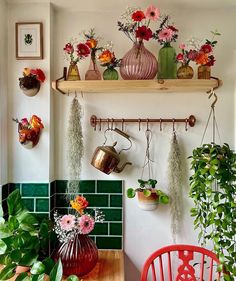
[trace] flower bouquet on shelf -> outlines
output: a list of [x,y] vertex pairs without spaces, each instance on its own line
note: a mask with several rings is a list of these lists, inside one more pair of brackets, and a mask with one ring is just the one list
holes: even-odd
[[96,61],[96,55],[97,51],[101,50],[104,48],[98,46],[99,37],[96,36],[94,28],[91,28],[88,33],[84,32],[84,36],[86,40],[86,44],[89,48],[91,52],[91,57],[89,69],[87,71],[85,75],[85,80],[101,80],[102,78],[101,74],[98,68]]
[[117,70],[115,68],[120,66],[121,62],[121,59],[117,59],[114,53],[108,48],[104,48],[98,58],[101,66],[106,67],[106,69],[103,73],[103,79],[106,80],[117,80],[119,79],[119,75]]
[[171,42],[176,42],[176,41],[178,37],[178,30],[173,23],[170,23],[170,16],[164,16],[160,25],[159,29],[153,34],[153,38],[157,40],[160,44],[162,47],[159,52],[158,59],[159,68],[158,71],[158,78],[161,79],[175,79],[177,76],[177,72],[176,53],[175,49],[171,46]]
[[44,72],[40,69],[38,69],[24,68],[23,75],[23,77],[20,77],[19,80],[19,85],[24,94],[31,97],[36,95],[39,91],[40,87],[40,83],[43,83],[45,80],[45,76]]
[[189,50],[187,49],[185,44],[183,43],[179,45],[179,47],[181,50],[181,52],[177,54],[176,58],[177,62],[181,63],[181,65],[178,69],[177,74],[178,79],[189,79],[193,78],[194,73],[193,68],[189,65],[190,61],[195,61],[198,51],[191,49]]
[[195,60],[196,64],[199,65],[198,70],[198,79],[210,79],[211,75],[211,66],[213,66],[215,62],[215,58],[213,54],[214,48],[216,46],[217,42],[214,37],[221,35],[217,30],[215,31],[211,31],[212,35],[213,35],[211,40],[206,39],[206,40],[203,44],[199,44],[198,40],[192,39],[189,41],[192,46],[197,49],[197,54]]
[[120,71],[122,78],[127,80],[138,79],[152,79],[156,76],[157,72],[157,61],[154,55],[145,48],[143,42],[148,41],[153,38],[153,32],[150,27],[150,23],[158,20],[160,15],[159,9],[152,5],[151,5],[144,10],[137,8],[132,7],[128,7],[125,12],[121,17],[122,21],[118,21],[118,30],[123,32],[133,43],[132,49],[127,52],[123,58],[121,64]]
[[95,243],[87,234],[91,233],[94,228],[96,222],[104,222],[104,216],[101,211],[96,209],[91,211],[95,212],[93,217],[88,211],[86,214],[85,210],[89,204],[85,197],[81,196],[76,196],[75,199],[70,201],[70,205],[74,211],[74,214],[63,215],[59,215],[57,211],[54,214],[54,222],[55,220],[54,230],[60,242],[60,244],[58,248],[54,254],[54,258],[57,262],[57,260],[61,259],[63,266],[63,273],[67,276],[72,274],[76,275],[80,277],[85,275],[93,269],[97,262],[98,258],[98,251]]
[[41,129],[45,128],[44,127],[43,124],[41,120],[38,116],[34,115],[30,118],[29,122],[27,118],[23,118],[20,122],[18,119],[11,119],[14,121],[19,124],[18,125],[19,141],[25,148],[32,148],[37,145],[38,141],[39,141]]
[[70,61],[70,64],[66,80],[71,81],[80,80],[80,76],[79,71],[77,65],[77,63],[83,59],[84,59],[89,56],[90,52],[90,50],[88,46],[86,44],[82,43],[76,43],[77,41],[76,39],[72,39],[71,42],[67,43],[63,49],[65,53],[66,60]]

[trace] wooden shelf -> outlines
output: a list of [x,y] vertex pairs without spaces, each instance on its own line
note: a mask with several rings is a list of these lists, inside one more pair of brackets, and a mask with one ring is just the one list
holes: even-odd
[[[117,92],[121,93],[132,92],[170,92],[205,92],[218,87],[218,81],[214,79],[207,80],[203,79],[170,79],[161,81],[155,80],[90,80],[68,81],[58,81],[58,88],[67,94],[76,92],[87,92],[96,93]],[[52,88],[56,90],[56,81],[52,81]]]

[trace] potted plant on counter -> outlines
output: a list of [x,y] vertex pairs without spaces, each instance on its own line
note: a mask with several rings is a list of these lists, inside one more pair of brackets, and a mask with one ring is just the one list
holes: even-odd
[[156,189],[156,187],[157,181],[153,179],[150,179],[146,181],[141,179],[138,179],[139,187],[135,189],[136,188],[131,188],[127,189],[127,197],[130,198],[134,198],[137,192],[138,198],[138,205],[141,209],[146,210],[153,210],[157,208],[158,203],[167,204],[169,203],[169,196],[163,192],[159,189]]

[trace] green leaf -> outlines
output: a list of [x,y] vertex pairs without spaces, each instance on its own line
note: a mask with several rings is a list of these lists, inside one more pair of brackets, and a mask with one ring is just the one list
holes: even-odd
[[45,272],[45,266],[42,262],[38,261],[39,262],[35,262],[32,267],[30,272],[32,273],[30,274],[38,275],[36,274],[41,274]]
[[162,195],[159,197],[159,201],[163,204],[168,204],[169,202],[169,196],[165,195]]
[[18,216],[17,214],[17,218],[20,223],[20,226],[23,230],[28,231],[35,231],[37,226],[38,226],[38,221],[35,216],[29,213],[28,210],[24,209]]
[[22,252],[18,249],[13,250],[10,254],[10,256],[11,260],[17,263],[20,261],[22,254]]
[[6,238],[12,235],[12,233],[6,224],[0,224],[0,239],[5,238]]
[[16,265],[15,263],[11,264],[10,264],[5,267],[4,267],[0,273],[0,280],[7,280],[11,278],[15,275],[15,271]]
[[26,281],[30,280],[29,276],[28,276],[27,272],[22,272],[24,273],[20,273],[15,280],[16,281]]
[[6,243],[2,240],[0,238],[0,255],[4,254],[6,252],[7,248],[7,247]]
[[136,193],[134,189],[133,188],[129,188],[129,190],[128,188],[126,193],[128,198],[134,198]]
[[152,192],[150,191],[152,190],[146,189],[143,190],[143,194],[146,198],[147,197],[151,196]]
[[67,279],[67,281],[79,281],[79,278],[75,275],[70,275]]
[[31,277],[31,281],[43,281],[44,279],[44,274],[39,274],[41,275],[32,275]]
[[19,265],[26,266],[30,266],[34,263],[35,263],[38,257],[38,253],[37,255],[36,251],[32,250],[31,251],[27,251],[23,256],[19,262]]
[[12,261],[9,255],[7,254],[3,254],[5,255],[0,255],[0,264],[5,265],[6,265],[12,262]]
[[50,271],[49,279],[50,277],[50,281],[58,281],[62,279],[63,272],[61,260],[59,258],[59,260],[54,266],[51,272]]
[[8,211],[9,215],[13,215],[13,216],[18,214],[24,210],[24,205],[22,200],[21,197],[19,189],[17,189],[10,194],[9,195],[7,199]]
[[8,226],[10,230],[10,231],[14,231],[14,230],[18,229],[19,225],[19,223],[16,217],[14,216],[9,216],[8,222]]
[[48,276],[49,275],[55,264],[55,263],[52,259],[48,257],[49,258],[47,258],[41,262],[44,264],[45,268],[45,272]]
[[1,204],[0,206],[0,218],[2,218],[4,214],[3,209]]

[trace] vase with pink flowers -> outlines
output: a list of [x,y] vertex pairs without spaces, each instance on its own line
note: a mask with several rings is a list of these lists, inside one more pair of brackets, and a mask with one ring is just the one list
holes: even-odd
[[122,59],[120,69],[120,73],[123,79],[128,80],[151,79],[155,78],[157,73],[158,67],[157,61],[155,57],[144,45],[144,41],[149,41],[153,36],[153,32],[150,27],[150,23],[159,20],[160,10],[152,5],[146,9],[142,10],[135,8],[128,7],[125,12],[121,17],[122,21],[118,21],[118,29],[124,33],[133,43],[133,47],[126,53]]
[[59,246],[53,255],[55,260],[56,261],[61,260],[63,267],[63,274],[66,276],[72,275],[76,275],[79,277],[83,276],[90,272],[95,266],[98,260],[98,252],[97,247],[95,243],[88,235],[94,228],[96,222],[104,222],[104,217],[103,213],[99,210],[95,209],[94,211],[95,215],[93,216],[88,213],[85,213],[85,209],[88,207],[89,203],[85,197],[77,195],[74,199],[70,201],[70,204],[74,213],[66,215],[59,215],[56,210],[54,214],[54,222],[55,220],[54,230],[60,242]]
[[159,29],[153,34],[153,38],[157,40],[160,44],[162,47],[159,52],[158,59],[158,63],[159,67],[158,72],[158,78],[161,79],[176,79],[177,75],[176,50],[171,46],[171,42],[175,42],[177,40],[178,36],[178,29],[173,25],[175,24],[170,23],[170,18],[169,16],[165,16],[161,22]]

